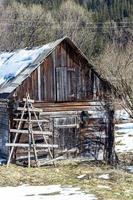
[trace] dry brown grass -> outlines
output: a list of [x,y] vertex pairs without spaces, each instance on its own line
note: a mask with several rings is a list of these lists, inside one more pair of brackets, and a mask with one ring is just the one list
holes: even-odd
[[[23,184],[38,185],[42,185],[57,184],[66,185],[79,186],[87,192],[91,192],[97,196],[99,200],[133,200],[133,175],[128,173],[121,170],[113,169],[112,167],[103,165],[95,166],[91,164],[72,161],[66,161],[56,165],[56,167],[51,166],[36,168],[27,168],[19,167],[15,165],[11,165],[8,169],[5,165],[0,167],[0,185],[3,186],[12,185],[10,186],[15,186]],[[102,174],[109,174],[109,179],[105,180],[98,177]],[[78,179],[77,177],[80,175],[85,175],[84,178]]]

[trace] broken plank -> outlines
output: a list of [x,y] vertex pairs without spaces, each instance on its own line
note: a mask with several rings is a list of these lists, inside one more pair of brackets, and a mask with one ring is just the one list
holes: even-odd
[[[29,144],[25,143],[6,143],[6,146],[9,147],[20,147],[29,148]],[[31,144],[30,147],[35,147],[48,148],[58,148],[58,145],[46,144],[34,144],[36,145]]]
[[39,159],[39,166],[42,166],[55,161],[61,160],[65,160],[66,159],[62,156],[60,156],[56,158],[50,160],[49,158],[49,160],[43,159]]

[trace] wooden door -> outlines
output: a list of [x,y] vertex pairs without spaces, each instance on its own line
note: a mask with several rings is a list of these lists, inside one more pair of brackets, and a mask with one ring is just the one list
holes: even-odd
[[60,67],[56,68],[56,100],[57,102],[72,101],[77,99],[77,86],[76,71],[75,69],[66,67]]

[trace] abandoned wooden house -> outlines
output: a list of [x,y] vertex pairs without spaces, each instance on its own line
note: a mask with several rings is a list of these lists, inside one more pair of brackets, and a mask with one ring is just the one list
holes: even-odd
[[[38,114],[39,122],[46,132],[46,130],[52,132],[51,136],[47,136],[48,143],[56,146],[58,148],[52,148],[53,157],[57,157],[64,154],[62,152],[77,152],[72,155],[84,156],[93,159],[110,161],[113,154],[113,139],[113,111],[108,107],[107,97],[111,90],[111,85],[106,80],[102,79],[89,62],[85,56],[67,36],[54,42],[49,43],[43,46],[32,49],[23,49],[9,53],[1,53],[0,56],[0,135],[0,154],[6,157],[9,157],[10,148],[6,146],[6,143],[10,144],[13,143],[14,133],[18,123],[22,109],[16,109],[22,105],[23,105],[23,99],[29,93],[30,98],[34,100],[33,106],[38,109],[41,108],[42,112]],[[19,136],[16,143],[25,144],[27,140],[27,136],[22,133],[26,130],[25,119],[19,127]],[[19,147],[15,146],[15,158],[16,160],[27,154],[26,146]],[[45,155],[47,158],[47,152],[45,148],[41,149],[37,149],[41,156]],[[42,136],[38,134],[35,138],[35,143],[40,142]],[[43,124],[43,119],[47,120],[48,123]],[[33,129],[37,127],[35,123],[33,123]]]

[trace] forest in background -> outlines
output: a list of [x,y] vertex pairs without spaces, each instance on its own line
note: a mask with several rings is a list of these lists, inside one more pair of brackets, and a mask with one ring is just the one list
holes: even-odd
[[[65,35],[70,36],[80,47],[87,55],[90,59],[90,56],[95,56],[100,54],[108,42],[114,43],[121,47],[125,47],[129,42],[133,41],[133,31],[132,33],[133,25],[132,21],[133,19],[133,0],[27,0],[0,0],[4,6],[0,11],[0,25],[3,24],[6,29],[7,27],[7,35],[3,35],[2,32],[0,36],[1,41],[5,41],[6,44],[0,45],[0,50],[13,50],[17,48],[21,48],[26,46],[30,47],[43,44],[48,41],[57,39]],[[93,49],[89,50],[88,46],[92,40],[93,36]],[[16,37],[14,39],[18,40],[13,42],[12,41],[12,36],[15,32]],[[85,36],[84,42],[79,41],[82,39],[79,39],[81,35]],[[44,34],[44,30],[40,30],[42,25],[45,30]],[[89,40],[86,48],[86,40]],[[6,39],[2,40],[4,36]],[[89,37],[86,38],[88,33]],[[8,43],[11,42],[10,46]]]
[[16,49],[25,48],[25,47],[30,48],[41,45],[65,36],[69,36],[85,54],[90,62],[94,65],[104,78],[107,78],[117,89],[117,93],[122,96],[123,105],[130,113],[131,117],[133,117],[133,43],[133,0],[0,0],[0,51],[12,51]]

